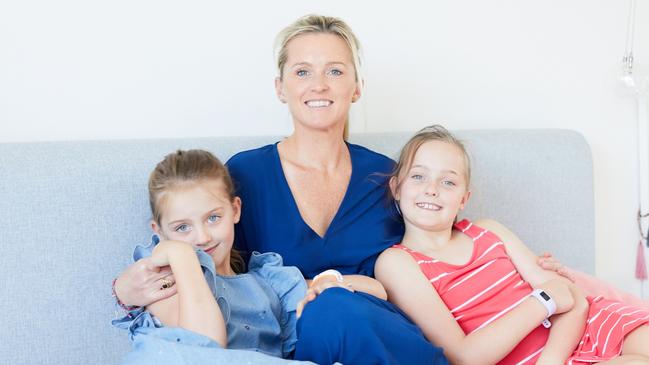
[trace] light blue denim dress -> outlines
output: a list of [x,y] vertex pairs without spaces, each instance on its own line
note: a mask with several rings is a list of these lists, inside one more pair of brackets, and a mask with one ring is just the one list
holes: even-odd
[[[250,260],[248,273],[231,276],[217,276],[212,258],[201,250],[196,250],[206,280],[216,299],[226,323],[228,338],[228,349],[224,349],[216,342],[200,334],[179,327],[165,327],[158,319],[142,309],[134,310],[122,318],[111,321],[114,326],[128,330],[134,349],[125,357],[123,364],[183,364],[187,363],[210,364],[262,364],[266,365],[296,363],[307,363],[280,359],[294,351],[296,340],[296,305],[304,297],[306,290],[306,283],[298,268],[283,266],[282,257],[275,253],[253,253]],[[153,249],[159,242],[158,236],[154,236],[150,245],[136,247],[133,256],[135,261],[151,255]]]

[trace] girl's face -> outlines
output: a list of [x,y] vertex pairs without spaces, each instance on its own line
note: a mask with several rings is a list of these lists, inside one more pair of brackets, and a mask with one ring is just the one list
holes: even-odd
[[394,177],[390,181],[390,185],[393,195],[398,202],[407,228],[412,227],[427,231],[439,231],[451,227],[459,210],[463,209],[470,196],[467,186],[465,160],[462,151],[455,145],[441,141],[428,141],[421,145],[415,154],[409,169],[401,173],[397,181]]
[[217,272],[222,275],[233,275],[230,265],[230,252],[233,246],[234,234],[234,224],[239,222],[241,202],[238,197],[231,201],[222,181],[218,179],[189,183],[171,190],[161,197],[160,202],[161,221],[159,227],[156,222],[152,222],[152,228],[162,239],[180,241],[190,244],[195,248],[202,249],[211,256],[214,261]]
[[283,72],[283,79],[276,79],[276,90],[280,100],[287,103],[296,127],[301,126],[312,129],[323,130],[342,129],[347,120],[350,106],[360,95],[360,89],[355,77],[355,69],[350,49],[344,40],[337,35],[324,33],[307,33],[291,40],[287,45],[287,59]]

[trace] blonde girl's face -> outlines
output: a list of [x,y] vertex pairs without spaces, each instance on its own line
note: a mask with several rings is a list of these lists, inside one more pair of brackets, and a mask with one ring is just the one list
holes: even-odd
[[287,43],[287,59],[283,71],[283,78],[276,78],[276,90],[280,100],[287,103],[295,124],[297,128],[306,128],[314,130],[330,130],[336,128],[342,129],[347,120],[351,103],[360,98],[360,88],[356,78],[355,68],[351,51],[345,41],[337,35],[324,33],[307,33],[296,37]]
[[390,184],[393,195],[398,202],[401,211],[407,228],[411,227],[427,231],[438,231],[451,228],[459,210],[463,209],[470,196],[467,184],[465,159],[462,151],[455,145],[441,141],[428,141],[421,145],[415,154],[409,169],[401,173],[397,180],[392,177]]
[[180,241],[190,244],[195,248],[203,250],[211,256],[214,261],[218,273],[224,275],[233,275],[230,265],[230,252],[232,248],[234,239],[234,224],[239,221],[240,216],[241,200],[237,197],[231,200],[222,181],[218,179],[211,179],[197,182],[193,182],[174,188],[163,195],[159,201],[161,216],[160,226],[156,222],[152,222],[152,228],[163,239]]

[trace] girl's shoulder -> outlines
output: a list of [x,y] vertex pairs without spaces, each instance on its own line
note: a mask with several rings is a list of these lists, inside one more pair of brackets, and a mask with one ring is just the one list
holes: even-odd
[[296,266],[284,266],[282,256],[273,252],[261,253],[254,251],[251,255],[248,267],[249,269],[248,273],[267,284],[281,297],[288,292],[295,291],[301,292],[301,295],[306,292],[306,282],[302,274]]
[[454,226],[455,229],[465,233],[470,236],[481,235],[488,233],[492,234],[499,237],[511,235],[511,231],[503,225],[497,221],[493,219],[486,218],[482,218],[474,221],[468,219],[464,219],[456,223]]

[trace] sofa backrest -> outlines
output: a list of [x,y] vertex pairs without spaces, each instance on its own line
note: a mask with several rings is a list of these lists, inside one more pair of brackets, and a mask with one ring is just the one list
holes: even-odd
[[[236,152],[276,141],[276,136],[257,137],[24,143],[0,144],[0,274],[0,309],[4,314],[0,336],[0,359],[6,364],[60,364],[115,363],[131,348],[125,332],[112,328],[109,323],[116,314],[110,288],[111,280],[130,262],[133,246],[151,239],[148,224],[150,218],[146,187],[149,172],[164,155],[178,148],[204,148],[213,152],[224,161]],[[592,165],[589,147],[581,135],[568,130],[471,130],[456,132],[467,144],[473,160],[473,196],[464,214],[470,218],[489,217],[499,220],[514,231],[536,252],[550,251],[566,264],[589,273],[594,272],[594,225]],[[350,140],[394,158],[411,133],[354,134]]]

